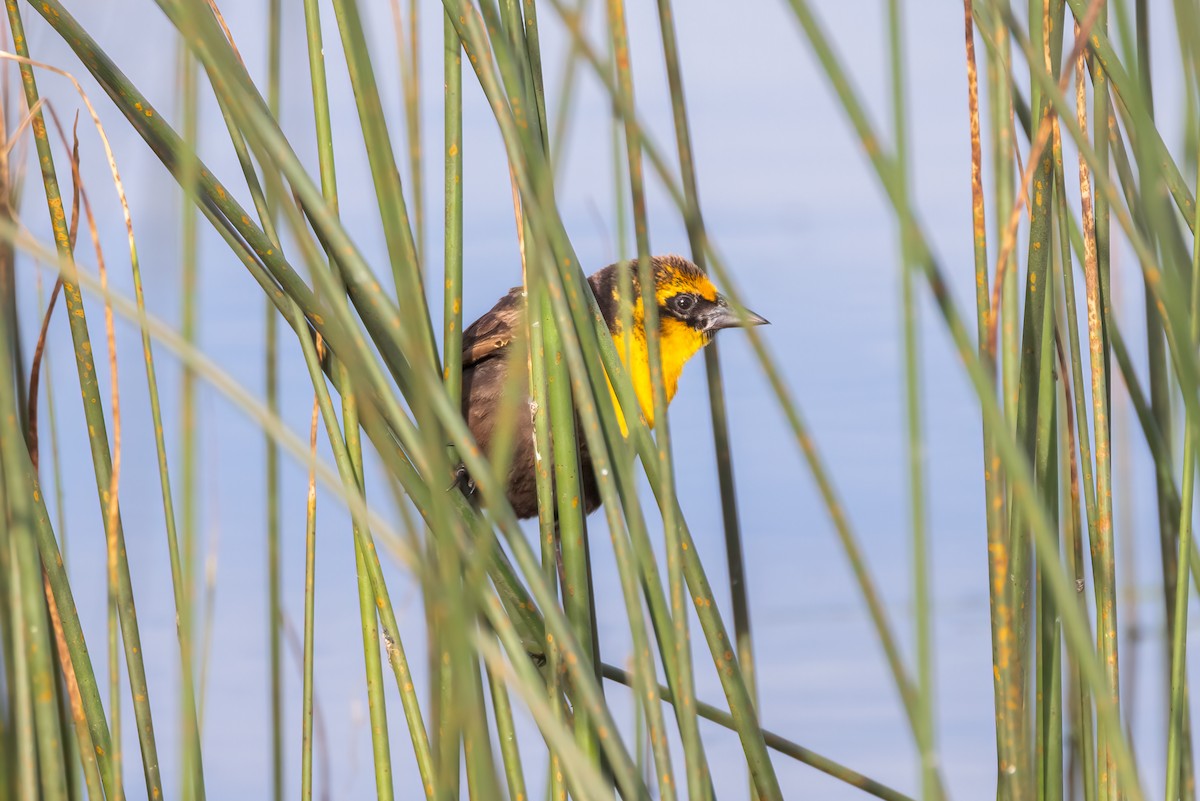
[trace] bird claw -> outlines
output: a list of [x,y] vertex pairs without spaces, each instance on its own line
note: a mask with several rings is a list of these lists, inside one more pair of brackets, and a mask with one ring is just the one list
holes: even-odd
[[447,489],[447,491],[457,488],[468,497],[474,496],[476,489],[476,482],[470,475],[465,466],[461,463],[456,466],[454,473],[454,479],[451,485]]

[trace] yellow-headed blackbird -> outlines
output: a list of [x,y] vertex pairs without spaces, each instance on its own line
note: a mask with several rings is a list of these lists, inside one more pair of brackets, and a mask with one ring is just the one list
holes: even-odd
[[[753,313],[736,313],[699,268],[685,258],[671,255],[651,258],[658,311],[664,385],[668,402],[674,396],[684,364],[711,340],[716,331],[730,327],[764,324],[768,321]],[[464,330],[462,412],[476,441],[488,455],[510,366],[510,343],[523,332],[523,287],[514,287],[494,307]],[[642,298],[635,264],[630,267],[633,291],[631,336],[621,329],[619,265],[609,265],[587,279],[631,378],[644,419],[652,426],[654,417]],[[506,494],[518,518],[537,516],[534,451],[531,416],[522,414],[516,424],[513,452]],[[585,443],[581,435],[581,480],[586,514],[596,509],[601,501]],[[528,376],[522,382],[526,398],[522,408],[528,408]],[[526,364],[514,365],[526,375]]]

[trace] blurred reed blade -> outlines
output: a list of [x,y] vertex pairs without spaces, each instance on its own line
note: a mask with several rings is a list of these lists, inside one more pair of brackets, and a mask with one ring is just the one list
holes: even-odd
[[[161,796],[162,787],[147,684],[128,562],[125,556],[124,538],[119,517],[105,515],[106,533],[116,544],[117,560],[117,603],[146,783],[147,793]],[[101,508],[108,509],[108,495],[112,474],[112,463],[103,409],[82,299],[73,275],[67,272],[63,277],[72,338],[75,348],[80,387],[88,426],[91,453]],[[34,132],[52,227],[60,256],[69,269],[72,262],[60,191],[44,120],[39,109],[35,114]],[[30,58],[18,7],[15,3],[8,6],[9,23],[19,56]],[[37,106],[39,96],[31,65],[21,64],[27,106],[32,109]],[[68,615],[74,610],[60,605],[59,609]]]

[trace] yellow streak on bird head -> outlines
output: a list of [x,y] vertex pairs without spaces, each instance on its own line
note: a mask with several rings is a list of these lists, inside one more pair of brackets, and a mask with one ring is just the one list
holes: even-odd
[[694,266],[678,257],[664,257],[659,260],[660,269],[655,271],[656,299],[661,308],[669,298],[681,293],[694,293],[709,301],[716,301],[718,291],[708,278]]

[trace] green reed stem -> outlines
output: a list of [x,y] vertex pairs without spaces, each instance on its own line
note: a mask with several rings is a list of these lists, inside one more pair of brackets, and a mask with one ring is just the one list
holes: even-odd
[[[1067,511],[1065,515],[1067,546],[1065,550],[1068,568],[1075,581],[1078,602],[1085,617],[1088,613],[1084,589],[1086,585],[1086,570],[1083,560],[1078,471],[1076,465],[1074,405],[1070,381],[1064,379],[1061,383],[1063,392],[1061,417],[1066,420],[1066,425],[1060,426],[1063,442],[1060,453],[1064,478],[1062,482],[1063,498],[1062,506]],[[1091,701],[1083,681],[1077,660],[1068,659],[1070,683],[1070,704],[1072,727],[1071,747],[1078,759],[1085,801],[1095,801],[1095,747]],[[1061,194],[1059,199],[1060,217],[1065,215],[1065,203]],[[1064,358],[1060,352],[1060,366],[1063,376],[1067,375]],[[1066,781],[1073,782],[1073,776],[1068,776]]]
[[[282,801],[284,796],[284,756],[282,646],[283,609],[282,604],[282,568],[280,508],[279,453],[276,446],[267,442],[267,484],[268,522],[266,535],[267,543],[267,610],[269,698],[271,736],[271,759],[272,793],[275,801]],[[280,119],[282,20],[282,0],[268,0],[267,26],[268,106],[273,117]],[[278,413],[279,407],[279,362],[277,317],[271,303],[264,301],[265,329],[264,368],[268,406]],[[267,201],[273,222],[279,198],[268,196]],[[194,226],[195,215],[190,203],[186,211]],[[315,544],[315,518],[308,523],[313,528],[311,539]],[[306,561],[310,535],[306,532]],[[313,497],[311,514],[315,516],[315,499]],[[306,590],[309,576],[306,569]],[[187,62],[195,64],[190,56]],[[306,616],[308,599],[306,593]]]
[[452,401],[459,402],[462,392],[462,363],[461,359],[463,318],[462,301],[463,275],[463,195],[462,46],[452,21],[445,16],[443,49],[444,93],[445,209],[444,270],[445,275],[443,345],[443,372],[447,393]]
[[[1014,780],[1006,768],[1016,760],[1015,717],[1009,713],[1007,699],[1014,680],[1009,641],[1000,634],[1007,629],[1011,609],[1006,592],[1009,554],[1006,520],[1004,512],[1005,492],[994,441],[995,433],[984,423],[983,439],[991,636],[992,641],[994,702],[998,763],[997,777],[999,798],[1011,797]],[[982,176],[982,156],[972,0],[964,0],[964,23],[967,61],[968,105],[972,159],[971,178],[978,351],[990,375],[995,376],[994,355],[989,353],[987,342],[991,315],[988,273],[987,224]],[[1008,81],[1010,56],[1004,29],[998,25],[998,38],[987,62],[988,95],[991,100],[994,178],[997,208],[1010,208],[1012,194],[1010,98]]]
[[[630,530],[647,539],[644,521],[629,474],[632,463],[623,440],[617,440],[619,425],[611,417],[600,423],[594,396],[589,393],[578,340],[572,337],[567,352],[568,365],[571,369],[574,393],[579,400],[584,432],[598,482],[614,550],[633,641],[635,689],[650,729],[660,795],[664,799],[675,799],[676,792],[664,720],[658,698],[655,670],[639,597],[637,555],[631,549],[619,511],[624,506]],[[660,636],[660,652],[670,654],[670,620],[664,621],[665,600],[661,599],[661,585],[654,576],[646,579],[647,585],[657,590],[658,604],[651,602],[650,612]],[[564,332],[571,332],[568,316],[560,324]],[[669,678],[674,675],[671,661],[664,658]],[[610,448],[616,451],[616,460],[610,461]],[[601,427],[608,440],[602,439]],[[622,503],[617,503],[619,491]]]
[[[1166,784],[1166,799],[1180,798],[1183,755],[1189,744],[1186,736],[1187,697],[1186,676],[1186,646],[1189,586],[1188,577],[1188,557],[1192,535],[1192,510],[1195,486],[1196,449],[1200,435],[1200,422],[1189,409],[1186,417],[1180,511],[1176,582],[1173,626],[1171,633],[1170,695]],[[1200,237],[1193,244],[1192,262],[1191,321],[1190,339],[1195,344],[1200,336]],[[1196,220],[1193,230],[1200,231],[1200,220]]]
[[[552,595],[558,594],[559,558],[558,532],[554,520],[554,491],[551,473],[553,463],[550,442],[550,423],[546,384],[545,349],[542,336],[543,322],[534,312],[542,307],[545,290],[543,284],[529,279],[526,259],[523,263],[523,282],[528,289],[525,318],[529,347],[527,354],[527,369],[530,380],[530,400],[536,407],[533,413],[535,456],[535,477],[539,517],[540,556],[544,579]],[[563,670],[559,648],[552,637],[546,637],[543,646],[546,659],[548,703],[556,721],[564,719],[561,679]],[[566,799],[566,789],[557,753],[551,744],[548,759],[550,773],[546,795],[553,801]]]
[[[332,138],[321,25],[317,0],[304,0],[304,11],[306,38],[318,148],[319,167],[323,188],[330,203],[336,205],[336,175],[333,157]],[[307,801],[312,797],[313,775],[314,678],[315,626],[315,549],[316,543],[315,524],[306,529],[306,545],[303,662],[301,757],[301,797]],[[347,393],[342,399],[344,417],[348,407],[353,415],[354,397]],[[310,472],[309,482],[311,488],[315,481],[315,472]],[[369,708],[373,709],[371,702],[377,694],[369,694]],[[343,378],[348,384],[348,378],[343,371]],[[372,729],[372,743],[376,739]],[[376,662],[379,651],[375,648]],[[272,58],[272,67],[277,62]]]
[[[778,752],[817,769],[870,795],[891,801],[913,801],[909,797],[779,735],[764,729],[763,734],[768,746]],[[738,726],[734,716],[706,702],[697,701],[697,712],[699,716],[731,731],[736,731]],[[603,664],[604,678],[634,689],[634,681],[628,672],[612,665]],[[674,697],[668,687],[660,687],[659,692],[664,702],[674,705]]]
[[[457,625],[453,631],[463,636],[456,637],[454,645],[457,652],[455,656],[456,704],[454,712],[464,718],[464,752],[466,756],[466,772],[470,798],[474,801],[483,801],[501,797],[500,784],[497,774],[485,704],[478,656],[472,648],[470,636],[479,625]],[[452,603],[451,622],[466,623],[466,613],[458,599],[453,599]],[[514,777],[511,766],[506,763],[506,776],[510,782],[524,783],[519,775]],[[484,577],[481,570],[477,570],[480,580]],[[460,675],[463,681],[457,681]]]
[[[738,659],[751,700],[757,701],[749,604],[746,582],[746,572],[733,470],[731,441],[718,343],[712,341],[704,350],[705,364],[724,532],[731,601]],[[704,242],[706,236],[700,206],[695,164],[687,115],[678,44],[670,0],[659,0],[658,8],[664,58],[672,100],[672,109],[685,205],[683,212],[693,261],[703,270],[708,270]],[[696,735],[700,746],[699,754],[700,770],[707,772],[702,741]],[[681,722],[691,726],[690,714]]]
[[[908,460],[908,470],[917,674],[917,691],[914,733],[919,753],[923,797],[929,799],[942,798],[942,791],[937,772],[937,758],[934,729],[934,694],[932,652],[932,615],[930,594],[929,553],[925,508],[925,492],[919,356],[918,313],[915,289],[917,268],[913,262],[908,221],[902,218],[900,224],[900,261],[902,292],[902,322],[905,375],[905,396]],[[893,122],[898,178],[903,192],[908,193],[908,146],[902,20],[903,9],[900,0],[888,0],[889,45]]]
[[[1035,629],[1029,646],[1035,649],[1035,769],[1031,777],[1036,783],[1038,797],[1047,801],[1062,801],[1062,663],[1061,635],[1053,600],[1044,585],[1041,565],[1035,562],[1033,575],[1036,609]],[[1041,485],[1044,502],[1055,525],[1055,544],[1058,551],[1060,517],[1058,484],[1057,431],[1059,426],[1055,385],[1055,322],[1054,253],[1051,252],[1044,287],[1040,288],[1044,296],[1036,431],[1035,476]],[[1054,193],[1043,201],[1048,207],[1051,229],[1048,245],[1053,245],[1055,237],[1053,227]],[[1061,146],[1056,136],[1053,147],[1053,162],[1061,163]]]
[[[354,247],[322,204],[311,208],[309,216],[326,235],[331,247],[344,261],[340,264],[354,281],[348,285],[365,322],[376,337],[376,342],[402,389],[408,385],[405,362],[392,349],[397,328],[403,333],[395,317],[396,311],[382,297],[375,282],[364,288],[359,271],[366,268]],[[313,326],[323,333],[327,341],[333,341],[325,328],[323,316],[314,310],[311,294],[260,230],[253,226],[240,208],[210,175],[202,170],[201,177],[206,180],[207,198],[228,220],[227,225],[217,221],[219,232],[244,256],[243,261],[258,280],[256,259],[246,253],[227,226],[246,236],[273,274],[301,305]],[[122,86],[122,91],[113,95],[150,108],[104,56],[96,51],[87,38],[60,8],[53,18],[64,25],[70,42],[76,43],[91,65],[106,77]],[[406,447],[413,443],[411,427],[388,390],[383,389],[383,380],[372,358],[357,362],[366,367],[388,426]],[[179,145],[170,128],[155,123],[156,117],[139,114],[130,118],[140,121],[144,115],[150,124],[139,129],[155,147],[169,167],[173,164],[168,155]],[[511,568],[497,555],[493,579],[515,611],[526,610],[526,595],[511,579]],[[412,465],[403,459],[389,465],[402,471],[399,477],[425,514],[428,496],[413,482]],[[311,194],[311,185],[285,145],[282,155],[294,181],[298,181],[306,197]],[[335,289],[321,269],[314,274],[326,282],[325,292]],[[386,444],[379,444],[385,457],[394,453],[390,439]],[[277,291],[268,281],[264,286],[273,298]],[[381,433],[368,422],[373,437]],[[525,627],[528,617],[518,614],[518,618]],[[361,341],[350,340],[350,345],[361,348]],[[275,129],[264,127],[258,130],[271,134]],[[452,414],[444,406],[439,412]]]
[[[37,495],[29,480],[28,456],[24,451],[25,438],[17,427],[19,418],[12,374],[11,343],[5,326],[0,347],[0,417],[8,431],[0,439],[0,476],[3,480],[4,511],[7,519],[10,568],[8,575],[14,582],[12,611],[14,628],[20,627],[23,649],[18,657],[24,664],[24,685],[18,685],[18,693],[27,692],[32,701],[20,734],[20,763],[26,791],[33,791],[29,797],[66,801],[68,791],[63,739],[58,711],[58,685],[54,667],[50,628],[37,550],[34,541],[34,513],[29,499]],[[37,791],[32,789],[35,775],[39,779]]]
[[[463,199],[462,47],[452,22],[443,15],[444,139],[444,228],[443,358],[443,377],[447,393],[454,403],[461,404],[462,382]],[[460,732],[449,716],[454,702],[454,686],[452,667],[446,664],[443,654],[450,653],[441,643],[440,632],[430,632],[437,649],[434,655],[437,659],[436,675],[438,684],[430,717],[436,734],[441,784],[451,797],[457,796]]]
[[497,737],[505,770],[509,799],[516,799],[528,797],[514,721],[512,707],[507,687],[494,671],[489,668],[487,674],[496,722]]
[[[36,798],[38,793],[35,733],[29,670],[29,648],[27,644],[20,580],[6,581],[5,631],[6,637],[6,676],[12,676],[7,688],[11,718],[6,721],[5,739],[6,751],[6,775],[12,777],[9,786],[26,798]],[[17,576],[20,558],[14,534],[16,529],[13,525],[4,531],[2,558],[6,576]],[[7,496],[8,490],[4,481],[0,480],[0,496]],[[0,497],[0,505],[7,513],[8,507],[5,497]],[[6,434],[7,439],[24,432],[17,430]]]
[[[1118,711],[1101,688],[1110,686],[1105,671],[1089,646],[1089,630],[1076,605],[1068,602],[1072,595],[1069,581],[1058,562],[1050,521],[1038,500],[1027,462],[1021,458],[1013,441],[1007,437],[997,437],[1002,466],[1008,473],[1015,495],[1028,511],[1035,547],[1046,568],[1045,577],[1061,615],[1068,644],[1080,660],[1085,679],[1095,694],[1098,715],[1111,745],[1120,782],[1131,798],[1140,798],[1133,759],[1120,727]],[[918,228],[914,225],[914,245],[940,311],[974,387],[986,420],[993,425],[999,424],[1001,413],[992,394],[987,374],[975,355],[938,265]],[[860,104],[830,46],[803,0],[793,0],[793,6],[861,141],[870,144],[878,142]],[[904,196],[897,191],[893,163],[876,147],[867,147],[867,153],[893,205],[905,206]],[[1047,94],[1056,105],[1063,100],[1051,80]],[[758,341],[751,331],[751,342]]]
[[[313,696],[315,635],[315,574],[316,552],[316,497],[315,468],[310,468],[306,509],[305,544],[304,617],[301,717],[302,724],[300,797],[305,801],[311,801],[313,782],[313,742],[314,700]],[[312,448],[316,449],[316,408],[314,408],[310,441]]]
[[[563,357],[560,336],[547,302],[543,302],[540,312],[548,404],[554,479],[556,529],[561,551],[563,578],[562,597],[565,610],[578,640],[587,648],[590,669],[595,672],[598,668],[600,654],[595,626],[595,609],[591,573],[589,540],[583,512],[584,501],[579,475],[579,447],[575,435],[575,413],[571,395],[570,377]],[[575,711],[576,736],[583,751],[598,763],[600,751],[593,727],[586,714]]]
[[[383,645],[393,669],[404,709],[425,795],[432,798],[437,788],[431,750],[408,665],[370,530],[361,515],[352,517],[360,615],[377,797],[387,799],[394,797],[389,731],[387,721],[380,647],[380,622],[383,627]],[[343,365],[340,371],[344,380],[342,391],[342,424],[344,431],[344,454],[338,451],[338,430],[336,424],[331,425],[332,409],[327,410],[328,392],[315,364],[310,367],[326,421],[327,432],[339,462],[339,472],[361,496],[365,491],[363,456],[360,434],[360,408],[358,398],[351,386],[349,370]],[[337,201],[335,177],[332,170],[323,177],[323,193],[335,211]],[[305,335],[300,340],[307,350],[311,343]],[[306,253],[311,263],[316,254]],[[331,139],[327,143],[331,151]]]
[[[73,274],[68,232],[62,209],[62,199],[42,113],[39,107],[34,116],[33,132],[58,253],[69,271],[63,275],[64,288],[80,386],[89,433],[89,441],[101,509],[108,509],[112,466],[107,431],[82,300]],[[115,516],[115,531],[105,531],[116,541],[118,608],[148,795],[161,797],[162,789],[149,698],[128,563],[125,557],[124,540],[119,515],[105,515],[106,528]],[[11,3],[7,7],[9,22],[18,55],[30,58],[18,5]],[[20,66],[28,108],[35,108],[40,100],[32,67],[23,62]],[[60,604],[63,616],[73,614],[73,605],[64,611]],[[105,788],[111,792],[117,784],[111,783]]]
[[[1149,403],[1140,387],[1140,382],[1117,320],[1110,319],[1106,328],[1107,336],[1116,360],[1123,384],[1126,388],[1158,475],[1164,481],[1172,515],[1178,517],[1181,497],[1170,472],[1175,468],[1155,421]],[[1085,501],[1091,504],[1088,519],[1091,536],[1094,540],[1095,510],[1094,482],[1092,481],[1090,447],[1087,443],[1087,432],[1084,428],[1080,433],[1083,458],[1082,466],[1088,490]],[[1063,217],[1062,225],[1070,230],[1070,245],[1081,265],[1084,259],[1083,235],[1073,217]],[[1200,575],[1200,551],[1193,540],[1189,553],[1190,569],[1194,579]],[[1078,359],[1077,344],[1073,344],[1072,364]],[[1082,386],[1082,378],[1076,377],[1075,383]],[[1073,304],[1074,296],[1068,296],[1068,302]],[[1075,402],[1077,406],[1083,401],[1078,397]],[[1080,407],[1081,416],[1085,407]],[[1071,280],[1069,273],[1065,279]]]
[[[689,796],[692,800],[712,797],[695,708],[695,680],[693,671],[688,613],[691,602],[683,569],[684,547],[680,535],[666,393],[663,374],[655,279],[651,268],[649,234],[640,134],[634,117],[626,116],[624,132],[638,260],[638,274],[651,389],[657,465],[662,490],[657,494],[666,542],[668,592],[674,636],[674,653],[663,653],[664,660],[674,660],[682,709],[680,733],[682,739]],[[607,0],[608,18],[616,67],[617,87],[624,106],[634,107],[631,55],[623,0]]]
[[[195,374],[185,367],[181,374],[179,423],[181,494],[180,547],[180,583],[179,630],[181,669],[194,671],[196,663],[196,612],[199,526],[198,494],[197,386]],[[181,313],[180,329],[184,339],[193,345],[197,344],[198,288],[198,234],[195,210],[190,200],[196,181],[195,161],[185,160],[181,185],[180,259],[181,263],[180,293]],[[196,152],[198,139],[197,66],[181,36],[177,43],[181,132],[190,152]],[[181,799],[195,798],[195,778],[198,768],[193,759],[195,748],[191,740],[194,730],[184,713],[179,720],[182,754]],[[180,709],[196,704],[196,698],[180,686]],[[190,663],[183,668],[184,659]]]
[[[723,622],[707,605],[710,600],[708,584],[697,556],[690,551],[684,563],[693,595],[699,595],[697,610],[714,658],[718,664],[728,664],[730,652]],[[594,72],[605,84],[623,116],[633,116],[633,110],[625,103],[595,53],[583,38],[578,17],[556,0],[554,6]],[[644,129],[639,126],[636,130],[642,144],[644,154],[661,177],[679,208],[684,208],[683,195],[671,176],[660,153],[642,133]],[[835,504],[830,512],[856,571],[856,578],[873,586],[861,560],[861,553],[854,538],[846,539],[844,535],[849,532],[843,511]],[[801,426],[797,439],[829,504],[832,488],[805,429]],[[740,707],[749,702],[740,670],[718,671],[731,702]],[[635,439],[652,485],[656,486],[654,467],[656,451],[645,431],[634,431]],[[761,741],[752,731],[743,730],[741,734],[752,764],[762,765],[766,755],[759,750]],[[894,639],[887,630],[881,637],[894,673],[897,667],[904,676]],[[601,351],[608,375],[620,375],[621,369],[615,353],[601,339]],[[790,415],[796,407],[782,381],[772,381],[772,389],[781,400],[781,405]],[[727,288],[731,286],[730,277],[710,248],[708,255],[719,279]],[[907,707],[912,698],[911,684],[905,678],[897,682]],[[764,365],[771,364],[758,338],[752,335],[750,339]],[[880,605],[871,606],[874,589],[867,595],[873,621],[879,626],[882,620],[873,613],[883,611]],[[595,313],[592,320],[598,328],[604,325]],[[620,398],[622,382],[614,381]],[[689,549],[695,547],[685,538],[684,545]],[[750,720],[755,717],[752,713],[742,719]]]
[[[353,534],[361,627],[363,640],[365,676],[377,797],[385,800],[393,795],[392,768],[377,621],[373,594],[359,543],[362,532]],[[305,0],[305,14],[322,192],[324,199],[336,213],[338,201],[331,118],[318,4],[313,0]],[[346,447],[360,493],[365,491],[362,452],[359,430],[359,400],[353,389],[349,373],[343,363],[339,369],[342,380],[341,405]]]
[[[371,601],[382,613],[388,648],[389,659],[393,667],[409,721],[409,726],[426,788],[432,788],[427,738],[422,724],[405,657],[396,632],[395,621],[379,569],[378,559],[373,550],[362,544],[364,540],[356,540],[363,547],[366,564],[365,575],[369,575],[375,589]],[[222,74],[213,70],[217,62],[211,60],[212,52],[205,45],[198,50],[203,56],[210,59],[208,65],[210,78],[219,79]],[[327,296],[332,296],[337,290],[336,285],[322,287]],[[260,251],[269,256],[278,251],[276,246]],[[295,213],[289,204],[282,205],[291,218]],[[303,345],[311,349],[312,343],[304,335],[301,339]],[[309,253],[310,266],[315,266],[315,254]],[[319,277],[326,276],[319,267],[313,273]],[[343,472],[352,476],[351,468],[347,465]],[[236,111],[245,110],[235,104],[231,110]],[[222,37],[219,45],[228,46]],[[300,324],[292,320],[294,328]],[[364,537],[369,544],[369,533]],[[208,42],[212,42],[210,31]],[[218,90],[218,98],[223,96]],[[264,217],[264,225],[269,223]],[[197,40],[199,46],[203,40]]]
[[[26,722],[31,723],[20,746],[22,770],[25,780],[26,797],[65,801],[67,796],[66,768],[56,695],[53,650],[37,552],[31,530],[34,525],[29,500],[32,488],[17,478],[26,475],[21,452],[25,439],[18,427],[17,402],[13,384],[10,342],[0,343],[0,376],[0,423],[5,447],[0,455],[8,485],[3,490],[6,500],[12,563],[10,577],[16,580],[13,597],[14,623],[20,626],[23,649],[21,658],[27,672],[22,678],[29,682],[18,692],[28,692],[32,702]],[[35,774],[38,778],[38,790],[32,790]]]
[[[1180,588],[1187,599],[1186,560],[1177,566],[1176,542],[1182,544],[1184,515],[1190,515],[1188,458],[1195,458],[1188,445],[1194,433],[1185,425],[1184,438],[1184,477],[1182,506],[1171,506],[1173,482],[1156,472],[1156,492],[1166,629],[1174,633]],[[1145,317],[1151,412],[1164,441],[1173,442],[1170,380],[1162,321],[1152,293],[1148,291],[1145,296]],[[1161,217],[1154,207],[1166,205],[1165,199],[1158,200],[1157,171],[1139,170],[1137,189],[1144,202],[1130,206],[1142,233],[1152,248],[1161,244],[1164,260],[1168,259],[1167,239],[1173,235],[1161,227]],[[1135,5],[1135,36],[1139,93],[1150,125],[1154,119],[1154,103],[1150,70],[1150,51],[1148,9],[1142,0]],[[1186,730],[1177,731],[1174,727],[1175,707],[1171,708],[1168,729],[1167,788],[1178,789],[1171,775],[1178,776],[1179,763],[1172,764],[1171,736],[1186,734]],[[1167,640],[1168,680],[1174,702],[1176,641],[1173,637]],[[1147,159],[1145,137],[1131,131],[1130,138],[1139,164]],[[1179,568],[1185,572],[1182,584],[1176,582]],[[1127,191],[1133,191],[1134,183],[1125,183]],[[1186,558],[1187,550],[1177,552]]]
[[[546,391],[549,413],[550,445],[553,456],[553,485],[556,501],[554,517],[561,554],[563,579],[562,596],[564,608],[579,642],[588,647],[590,668],[598,680],[600,657],[588,531],[580,461],[582,445],[576,435],[576,414],[571,389],[571,379],[562,351],[561,335],[544,294],[540,309],[530,306],[530,312],[540,317]],[[510,101],[516,115],[527,118],[532,116],[534,124],[528,126],[530,144],[548,157],[544,111],[539,99],[540,69],[535,71],[532,62],[535,55],[541,60],[536,41],[529,43],[524,18],[516,0],[506,0],[500,4],[500,18],[507,33],[518,79],[510,81]],[[574,719],[577,740],[585,753],[599,765],[601,748],[594,721],[576,709]]]
[[[1018,438],[1034,468],[1035,481],[1046,476],[1039,447],[1050,444],[1039,428],[1039,413],[1046,405],[1043,397],[1040,376],[1052,369],[1054,353],[1044,324],[1052,308],[1049,276],[1052,245],[1053,148],[1045,147],[1028,157],[1038,159],[1030,181],[1028,246],[1023,324],[1019,356],[1019,385],[1016,414]],[[1022,510],[1014,503],[1010,509],[1012,553],[1011,578],[1013,600],[1018,709],[1027,709],[1029,695],[1025,688],[1030,677],[1034,638],[1029,631],[1035,603],[1031,592],[1033,575],[1032,548]],[[1029,0],[1029,41],[1037,44],[1037,60],[1030,59],[1030,70],[1039,68],[1058,75],[1062,48],[1064,7],[1061,0]],[[1032,763],[1028,726],[1017,727],[1019,756],[1016,783],[1022,789],[1042,785]],[[1053,107],[1042,95],[1036,83],[1031,90],[1031,105],[1037,110],[1030,129],[1039,131],[1052,120]],[[1006,308],[1006,320],[1015,320],[1018,310],[1015,304]],[[1018,358],[1017,352],[1006,352],[1005,357]]]
[[[425,214],[420,105],[420,62],[418,5],[417,0],[408,0],[408,37],[406,42],[402,38],[397,41],[408,149],[413,214],[415,251],[419,259],[425,253]],[[399,13],[398,0],[393,5],[394,12]]]
[[[50,585],[59,616],[64,641],[75,672],[76,683],[89,734],[90,746],[97,760],[102,781],[112,782],[113,767],[109,732],[94,673],[64,565],[37,480],[30,464],[27,470],[32,491],[34,528],[46,583]],[[23,622],[13,629],[14,637],[21,640],[12,652],[21,656],[15,660],[13,675],[17,687],[27,686],[29,674],[28,656],[23,633]],[[19,757],[24,753],[25,737],[33,738],[32,707],[26,703],[30,700],[23,693],[17,695],[17,721],[28,720],[28,728],[19,728],[17,748]],[[22,612],[18,597],[14,595],[10,607],[14,622],[18,623]],[[16,554],[3,554],[10,559],[10,565],[16,565]],[[12,593],[19,593],[19,588],[14,584]]]
[[428,358],[433,365],[439,364],[429,313],[425,298],[415,242],[393,150],[369,55],[366,38],[356,0],[335,0],[334,9],[358,109],[360,122],[380,210],[400,308],[414,333],[421,349],[407,352],[410,358]]

